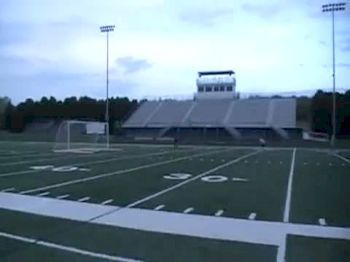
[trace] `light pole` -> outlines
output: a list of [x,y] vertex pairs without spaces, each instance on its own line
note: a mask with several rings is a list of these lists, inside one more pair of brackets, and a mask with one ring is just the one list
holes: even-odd
[[107,41],[107,51],[106,70],[106,107],[105,118],[107,127],[106,128],[106,135],[107,139],[106,144],[107,142],[107,147],[108,149],[110,145],[109,138],[109,74],[108,76],[109,68],[109,32],[115,31],[114,30],[115,26],[113,25],[108,25],[106,26],[102,26],[101,25],[100,30],[102,33],[106,33]]
[[346,6],[346,3],[330,3],[332,4],[328,4],[322,5],[322,12],[331,12],[332,14],[332,41],[333,69],[333,92],[332,119],[332,131],[331,142],[331,146],[334,147],[334,145],[336,137],[336,87],[335,62],[335,43],[334,22],[334,13],[337,11],[344,11]]

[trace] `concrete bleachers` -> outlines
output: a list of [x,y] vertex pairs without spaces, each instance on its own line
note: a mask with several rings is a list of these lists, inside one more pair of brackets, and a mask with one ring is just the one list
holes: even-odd
[[268,114],[269,105],[270,99],[254,99],[256,100],[250,99],[252,100],[239,100],[234,103],[232,112],[228,119],[227,123],[229,126],[240,127],[260,127],[267,126],[267,122],[266,122]]
[[138,109],[131,115],[124,125],[126,127],[143,127],[148,123],[145,123],[145,121],[157,108],[158,107],[160,102],[156,101],[147,101],[142,103]]
[[197,102],[192,112],[188,118],[187,123],[183,123],[184,125],[197,126],[222,126],[223,124],[224,118],[231,102],[233,101],[229,100],[203,100]]
[[295,99],[269,99],[244,99],[240,100],[226,99],[214,99],[178,101],[171,100],[157,101],[145,101],[123,125],[124,128],[141,128],[145,127],[154,128],[181,127],[202,127],[206,128],[211,127],[248,128],[296,128],[296,103]]
[[183,119],[188,111],[189,111],[192,105],[192,101],[174,101],[170,100],[168,101],[163,101],[162,105],[161,106],[149,120],[147,124],[147,126],[151,127],[154,126],[154,127],[159,126],[177,126],[181,124]]

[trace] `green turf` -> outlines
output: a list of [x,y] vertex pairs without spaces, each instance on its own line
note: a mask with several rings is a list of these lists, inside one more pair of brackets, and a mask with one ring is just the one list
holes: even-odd
[[349,183],[350,185],[350,165],[346,163],[342,160],[328,153],[298,150],[296,156],[295,174],[293,184],[293,190],[291,208],[291,221],[301,223],[318,224],[318,218],[325,218],[328,225],[350,227],[350,214],[349,210],[350,196]]
[[298,236],[289,235],[287,239],[287,243],[286,262],[331,262],[336,261],[341,262],[345,262],[349,261],[350,255],[350,241],[331,239],[317,238]]
[[[190,237],[172,235],[96,225],[81,223],[60,219],[54,219],[41,216],[25,214],[0,210],[0,219],[7,222],[0,225],[0,231],[10,232],[14,234],[19,234],[23,236],[28,236],[50,242],[58,243],[62,245],[73,246],[85,250],[119,256],[142,259],[146,261],[275,261],[277,247],[265,245],[252,244],[237,242],[221,241]],[[41,255],[49,254],[50,252],[46,251],[26,245],[20,245],[16,242],[12,243],[7,243],[6,249],[3,254],[6,258],[28,259],[25,261],[34,261]],[[56,252],[56,256],[63,257],[65,252]]]
[[[256,150],[252,148],[196,147],[181,147],[176,150],[169,146],[114,145],[123,151],[101,152],[89,155],[52,153],[52,143],[42,143],[0,142],[0,189],[15,187],[15,192],[31,189],[38,189],[30,194],[36,195],[45,191],[50,191],[49,198],[69,194],[68,200],[75,200],[88,196],[88,202],[99,203],[108,199],[113,199],[112,205],[125,206],[173,186],[186,180],[168,180],[163,177],[173,173],[189,173],[193,177]],[[276,247],[243,243],[179,236],[88,224],[0,210],[0,231],[12,233],[59,243],[97,252],[156,261],[276,261]],[[227,177],[228,181],[211,183],[198,179],[139,204],[138,208],[154,209],[157,205],[165,205],[163,211],[182,212],[189,207],[195,208],[192,213],[212,216],[219,210],[224,210],[222,216],[247,219],[250,213],[256,213],[256,220],[282,221],[285,205],[293,148],[285,149],[266,150],[210,174]],[[350,164],[324,151],[298,149],[296,154],[292,191],[290,221],[294,223],[304,223],[318,225],[318,218],[325,218],[328,225],[350,227],[350,214],[347,209],[350,198],[348,187],[350,180]],[[0,238],[0,261],[23,261],[24,256],[29,261],[36,261],[37,257],[49,258],[53,261],[99,261],[78,255],[2,238]],[[310,238],[291,239],[289,236],[287,248],[289,261],[319,261],[317,260],[304,260],[308,255],[301,257],[293,253],[307,254],[317,248],[329,249],[325,255],[341,252],[343,246],[348,247],[349,242],[340,241],[348,244],[339,244],[335,241],[326,239],[321,241]],[[173,163],[166,163],[125,173],[45,190],[37,188],[74,180],[172,160],[183,157],[187,158]],[[77,171],[61,173],[48,170],[3,177],[1,175],[14,172],[26,171],[35,165],[74,166],[82,168],[90,168],[88,172]],[[233,177],[246,178],[248,182],[232,182]],[[349,158],[349,152],[343,151],[339,154]],[[341,256],[335,256],[333,261],[343,261]],[[200,153],[210,153],[205,156],[194,156]]]

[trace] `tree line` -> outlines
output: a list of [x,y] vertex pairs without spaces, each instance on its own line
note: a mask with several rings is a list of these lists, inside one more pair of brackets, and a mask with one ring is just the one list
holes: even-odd
[[[27,125],[37,121],[54,120],[58,121],[62,120],[77,119],[75,120],[105,121],[106,104],[106,100],[99,100],[85,96],[80,98],[74,97],[70,97],[63,100],[64,101],[58,100],[53,97],[42,97],[38,102],[31,99],[27,99],[17,105],[13,105],[8,98],[0,98],[0,128],[13,132],[22,132]],[[137,100],[131,100],[127,98],[113,97],[109,99],[109,115],[110,125],[112,129],[114,124],[122,122],[131,112],[137,108],[138,102]]]
[[[63,100],[58,100],[53,97],[43,97],[38,101],[28,99],[17,105],[13,105],[9,99],[5,97],[0,99],[0,129],[4,129],[13,132],[20,132],[24,130],[27,125],[33,122],[43,120],[66,120],[71,119],[105,121],[105,110],[106,100],[100,100],[84,96],[79,98],[75,97],[70,97]],[[332,93],[318,90],[313,97],[295,97],[297,101],[297,108],[296,115],[298,123],[303,123],[313,131],[331,134],[332,130]],[[122,122],[127,119],[142,101],[132,100],[128,98],[113,97],[109,99],[109,110],[111,131]],[[337,103],[336,110],[336,128],[338,136],[350,136],[350,89],[343,94],[337,93],[336,98]]]

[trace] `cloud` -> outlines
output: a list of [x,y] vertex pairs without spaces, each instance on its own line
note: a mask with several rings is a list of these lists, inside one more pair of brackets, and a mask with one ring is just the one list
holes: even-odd
[[243,5],[242,3],[242,8],[245,12],[257,15],[261,17],[262,18],[268,18],[272,16],[274,16],[280,13],[282,9],[281,6],[280,6],[276,4],[260,4],[244,3]]
[[233,14],[233,12],[232,8],[227,8],[221,7],[223,8],[212,8],[208,9],[202,8],[195,8],[182,11],[179,15],[180,20],[187,23],[192,24],[199,26],[209,26],[214,24],[218,20],[231,15]]
[[116,63],[117,65],[123,68],[126,74],[130,74],[135,73],[139,71],[148,69],[148,68],[152,67],[152,64],[148,61],[145,59],[138,59],[131,56],[127,56],[116,59]]

